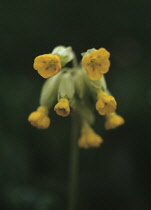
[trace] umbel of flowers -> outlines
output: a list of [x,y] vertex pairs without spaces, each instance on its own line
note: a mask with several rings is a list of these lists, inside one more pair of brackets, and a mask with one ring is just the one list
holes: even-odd
[[[81,135],[78,141],[78,145],[82,148],[97,147],[104,141],[99,135],[95,133],[91,126],[94,122],[93,107],[97,110],[98,114],[105,117],[105,129],[107,130],[116,128],[124,123],[123,117],[119,115],[115,112],[117,105],[115,98],[112,96],[107,88],[104,75],[109,71],[110,63],[109,59],[110,53],[106,49],[102,48],[97,50],[93,48],[82,54],[82,60],[81,64],[77,64],[76,60],[75,55],[71,47],[58,46],[49,54],[40,55],[35,58],[33,66],[34,68],[42,77],[47,79],[44,84],[41,93],[40,100],[40,104],[36,111],[33,112],[29,115],[28,120],[33,126],[39,129],[47,129],[49,126],[51,121],[49,115],[49,109],[53,107],[54,111],[59,115],[63,117],[67,117],[71,112],[75,112],[80,118],[81,126]],[[67,63],[73,61],[73,67],[71,68],[65,67]]]

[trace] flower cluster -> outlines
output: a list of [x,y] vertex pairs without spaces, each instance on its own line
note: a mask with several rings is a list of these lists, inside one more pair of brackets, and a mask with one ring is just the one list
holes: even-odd
[[[50,123],[49,113],[49,109],[54,105],[54,111],[60,116],[64,117],[68,116],[72,112],[76,113],[80,119],[81,127],[81,135],[78,141],[78,145],[82,148],[97,147],[104,141],[91,127],[94,121],[93,108],[95,106],[97,111],[100,115],[105,116],[105,125],[104,125],[107,130],[116,128],[124,123],[124,119],[119,115],[115,112],[117,104],[115,99],[110,93],[107,88],[105,79],[104,75],[109,71],[110,63],[109,59],[110,53],[106,49],[102,48],[97,50],[93,48],[82,54],[82,64],[78,65],[76,60],[75,55],[71,47],[58,46],[49,54],[40,55],[35,58],[33,66],[42,77],[47,79],[43,86],[41,93],[40,100],[40,104],[36,111],[33,112],[29,115],[28,120],[34,127],[41,129],[45,129],[49,127]],[[66,63],[73,61],[73,67],[71,68],[65,67]]]

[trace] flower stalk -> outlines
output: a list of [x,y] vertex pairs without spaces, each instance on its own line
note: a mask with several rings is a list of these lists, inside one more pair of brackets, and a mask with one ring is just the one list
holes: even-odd
[[[79,148],[87,149],[99,147],[103,142],[103,138],[96,133],[92,127],[94,123],[94,108],[103,117],[105,118],[105,126],[104,124],[105,130],[114,129],[125,123],[124,118],[116,113],[117,103],[115,99],[110,92],[107,87],[104,74],[108,73],[110,66],[110,53],[105,48],[95,49],[96,48],[89,49],[85,52],[81,54],[82,56],[81,62],[78,64],[76,56],[71,47],[58,46],[53,49],[54,50],[50,53],[38,56],[35,58],[33,66],[40,76],[47,79],[45,82],[41,91],[39,106],[36,110],[29,115],[28,120],[31,124],[33,126],[39,129],[47,129],[49,126],[51,121],[49,115],[49,109],[54,107],[54,111],[61,117],[67,117],[71,115],[72,126],[71,131],[71,141],[70,143],[71,147],[70,152],[69,175],[68,210],[74,210],[78,209],[77,205],[78,195],[78,184],[79,162]],[[73,67],[65,66],[70,62],[72,62]]]
[[78,182],[79,164],[79,148],[78,146],[77,141],[79,137],[80,132],[80,127],[79,123],[80,121],[78,117],[74,112],[72,115],[72,125],[71,134],[70,151],[69,174],[69,180],[68,197],[68,210],[75,210],[77,206],[78,194]]

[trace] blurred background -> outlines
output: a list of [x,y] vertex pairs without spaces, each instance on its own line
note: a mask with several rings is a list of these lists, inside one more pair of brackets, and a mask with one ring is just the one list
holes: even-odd
[[39,104],[39,98],[41,87],[45,80],[34,71],[32,66],[34,58],[39,55],[51,52],[54,47],[58,45],[72,46],[80,62],[81,53],[91,48],[105,47],[111,54],[111,67],[109,72],[106,76],[108,87],[118,102],[117,112],[125,118],[126,124],[113,131],[104,131],[103,118],[96,113],[94,128],[104,139],[104,143],[99,149],[80,150],[79,173],[79,197],[78,210],[151,210],[151,188],[150,184],[151,146],[150,136],[151,78],[151,44],[150,40],[151,34],[151,2],[147,0],[141,1],[131,0],[119,1],[121,0],[109,1],[102,0],[90,1],[36,0],[26,1],[1,1],[1,30],[0,37],[1,43],[0,90],[0,105],[1,109],[0,120],[0,209],[45,210],[67,210],[67,199],[70,143],[71,139],[70,117],[62,118],[58,116],[51,109],[50,114],[52,122],[50,128],[46,130],[38,130],[30,125],[27,120],[29,114],[36,109]]

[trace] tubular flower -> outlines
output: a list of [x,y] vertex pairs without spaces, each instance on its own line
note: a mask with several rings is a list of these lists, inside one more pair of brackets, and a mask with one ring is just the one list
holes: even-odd
[[48,54],[44,54],[44,55],[37,56],[34,61],[34,62],[33,66],[35,70],[37,70],[40,75],[44,78],[48,78],[53,76],[57,74],[61,68],[61,64],[59,56],[55,55]]
[[110,66],[110,62],[109,60],[110,54],[106,49],[102,48],[98,49],[100,50],[96,50],[87,54],[83,57],[82,62],[84,68],[87,72],[88,76],[90,80],[97,80],[101,79],[102,75],[108,72]]
[[114,112],[106,116],[105,128],[106,130],[113,129],[114,129],[124,124],[125,122],[124,118],[122,116],[118,115]]
[[103,141],[103,140],[99,135],[95,133],[93,129],[88,126],[84,126],[82,129],[81,134],[82,134],[78,142],[79,147],[87,149],[87,148],[92,147],[99,147],[100,145]]
[[33,112],[29,115],[28,120],[31,124],[31,125],[40,129],[47,129],[49,127],[50,123],[50,118],[48,116],[48,111],[47,107],[41,106],[36,110],[38,111]]
[[117,103],[116,102],[113,96],[108,96],[105,92],[101,91],[101,92],[98,96],[98,100],[96,104],[96,109],[100,115],[107,115],[115,111]]
[[54,109],[58,115],[63,116],[61,117],[65,117],[69,115],[70,113],[70,109],[69,102],[67,98],[61,98],[57,104],[55,105]]

